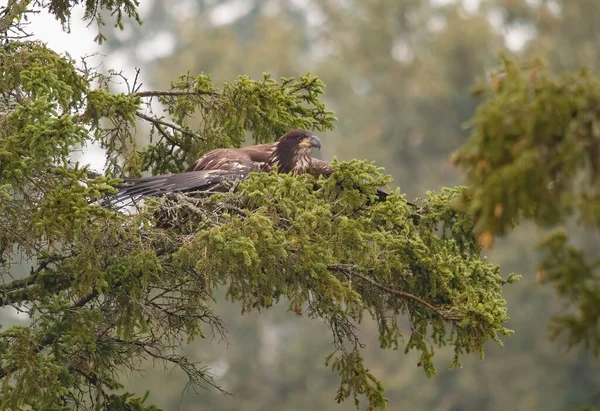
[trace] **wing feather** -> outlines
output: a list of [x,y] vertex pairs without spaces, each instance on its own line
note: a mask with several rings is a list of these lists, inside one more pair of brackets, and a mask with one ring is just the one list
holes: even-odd
[[330,164],[329,162],[313,158],[311,162],[311,165],[309,169],[309,173],[315,176],[323,175],[327,176],[332,174],[333,173],[333,169],[331,169]]
[[247,178],[249,172],[260,169],[260,163],[252,160],[261,160],[269,158],[271,143],[239,149],[223,148],[210,151],[203,156],[183,173],[135,178],[125,178],[126,185],[120,188],[119,193],[109,201],[114,204],[127,200],[149,196],[162,195],[169,192],[204,191],[217,189],[222,183]]
[[211,191],[218,191],[226,188],[228,183],[247,178],[248,174],[252,171],[250,167],[238,164],[238,167],[234,170],[205,170],[174,174],[127,179],[125,181],[127,185],[120,188],[118,193],[109,200],[112,205],[124,202],[131,202],[149,196],[160,196],[172,192]]
[[[251,171],[270,171],[269,162],[277,147],[277,143],[268,143],[238,148],[222,148],[213,150],[207,153],[199,159],[183,173],[125,179],[125,185],[121,187],[117,195],[109,201],[113,204],[141,198],[148,196],[159,196],[169,192],[204,191],[216,191],[228,181],[245,179]],[[330,167],[329,163],[321,160],[313,159],[309,173],[316,175],[330,175],[333,171]]]
[[239,148],[221,148],[213,150],[207,153],[190,166],[186,171],[214,170],[221,169],[230,169],[233,163],[238,163],[254,167],[258,169],[260,163],[267,163],[276,146],[276,143],[268,143],[266,144],[256,145]]

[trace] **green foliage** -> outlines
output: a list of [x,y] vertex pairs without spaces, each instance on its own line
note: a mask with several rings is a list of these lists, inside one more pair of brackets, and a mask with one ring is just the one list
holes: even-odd
[[160,409],[152,405],[147,405],[143,404],[146,402],[149,392],[146,392],[145,396],[140,398],[128,393],[123,394],[119,396],[114,394],[110,395],[108,405],[107,403],[106,409],[110,411],[161,411]]
[[44,45],[37,42],[12,42],[0,50],[0,62],[3,75],[0,79],[0,88],[5,93],[16,96],[19,106],[8,116],[3,116],[0,145],[0,161],[3,167],[3,176],[8,182],[12,178],[29,177],[27,171],[38,171],[49,164],[59,161],[66,161],[71,146],[82,143],[89,136],[83,126],[78,124],[68,110],[80,108],[82,103],[84,90],[88,87],[88,82],[77,73],[72,60],[58,55]]
[[[138,163],[144,169],[149,169],[156,174],[184,171],[184,164],[191,164],[204,153],[214,148],[226,146],[239,147],[245,140],[248,130],[252,130],[252,138],[257,143],[270,142],[292,128],[300,128],[322,130],[333,129],[335,118],[318,99],[324,92],[324,85],[319,78],[307,74],[299,79],[285,78],[276,81],[265,73],[261,81],[253,80],[246,76],[241,76],[234,82],[224,84],[222,89],[216,88],[211,82],[209,76],[202,74],[195,77],[186,74],[173,83],[167,92],[143,93],[137,94],[151,97],[157,96],[159,101],[167,107],[167,113],[174,119],[173,123],[152,122],[151,137],[153,142],[141,151]],[[190,116],[199,115],[201,120],[196,129],[190,127]]]
[[[482,87],[479,91],[487,94],[488,100],[478,110],[471,123],[472,131],[470,139],[455,156],[456,162],[466,169],[468,180],[471,185],[468,196],[471,200],[467,208],[477,218],[476,229],[490,243],[492,235],[501,235],[522,219],[531,219],[542,227],[553,228],[568,225],[575,233],[578,225],[597,233],[599,229],[600,197],[600,125],[598,107],[600,99],[600,80],[586,71],[557,76],[552,75],[539,63],[528,66],[521,66],[507,59],[502,70],[492,80],[491,85]],[[582,344],[597,356],[600,352],[600,278],[598,269],[600,260],[593,245],[577,246],[571,243],[567,233],[562,229],[548,236],[540,245],[543,257],[538,269],[539,280],[552,283],[560,295],[577,309],[554,317],[550,325],[553,338],[564,332],[569,332],[567,346]]]
[[[377,321],[382,349],[398,347],[402,338],[398,325],[400,315],[410,317],[410,336],[406,348],[421,351],[424,370],[432,378],[436,372],[432,362],[434,345],[454,345],[456,365],[459,354],[482,350],[485,341],[511,334],[502,324],[508,319],[502,292],[503,281],[498,274],[498,268],[481,260],[479,248],[475,247],[469,217],[452,211],[451,202],[463,189],[449,190],[439,195],[432,194],[423,202],[422,215],[416,224],[411,217],[412,211],[401,194],[394,193],[384,202],[375,202],[376,188],[388,180],[374,165],[354,160],[350,163],[334,163],[338,171],[330,178],[320,182],[320,187],[315,191],[313,177],[298,178],[277,174],[256,174],[240,184],[238,193],[222,195],[215,200],[224,203],[221,217],[212,216],[211,221],[219,221],[202,230],[197,229],[175,256],[175,264],[185,271],[195,271],[210,286],[225,285],[232,300],[241,302],[243,311],[269,307],[282,296],[288,297],[290,310],[301,313],[305,304],[308,316],[324,318],[330,325],[338,355],[328,360],[343,379],[337,400],[360,394],[366,395],[373,407],[383,405],[382,386],[373,376],[365,371],[360,351],[361,345],[354,331],[354,322],[360,323],[367,312]],[[178,208],[185,204],[185,198],[177,195],[176,202],[159,206]],[[206,209],[206,202],[200,202],[203,207],[196,204],[189,209]],[[370,176],[365,182],[360,176]]]
[[111,16],[115,16],[116,20],[115,27],[123,28],[123,17],[134,18],[137,23],[141,24],[140,16],[137,11],[139,4],[139,0],[87,0],[83,1],[77,0],[73,1],[57,0],[50,0],[45,6],[48,10],[63,25],[63,29],[68,29],[70,24],[72,8],[78,5],[82,5],[85,9],[84,20],[89,20],[90,24],[95,21],[99,30],[98,35],[94,40],[101,44],[106,38],[100,31],[104,24],[103,13],[108,12]]
[[[464,195],[464,188],[446,189],[439,194],[429,193],[418,208],[408,204],[399,190],[378,202],[377,188],[392,182],[378,167],[365,161],[334,162],[335,174],[328,179],[280,174],[254,174],[234,192],[199,197],[179,195],[149,201],[134,214],[123,214],[100,207],[95,201],[112,192],[118,176],[183,170],[192,158],[217,145],[240,145],[248,132],[256,142],[270,141],[289,128],[332,129],[334,118],[320,100],[324,83],[312,75],[275,81],[266,74],[260,82],[244,76],[218,89],[206,75],[181,77],[168,91],[141,91],[135,82],[125,94],[111,94],[108,84],[120,72],[101,74],[84,67],[78,71],[71,59],[60,56],[36,42],[10,42],[0,56],[8,75],[2,78],[2,92],[16,99],[16,104],[1,116],[0,147],[0,242],[2,254],[0,275],[9,276],[11,265],[21,256],[31,257],[29,275],[0,284],[2,307],[11,306],[28,315],[30,323],[9,328],[0,333],[0,385],[3,408],[156,410],[122,388],[119,372],[136,370],[145,359],[184,371],[192,387],[218,387],[208,370],[181,353],[181,348],[196,338],[225,337],[226,327],[210,306],[218,290],[225,290],[228,298],[241,304],[243,312],[266,309],[285,299],[294,313],[323,321],[330,327],[335,352],[326,361],[341,377],[337,401],[353,397],[357,406],[365,396],[370,409],[386,408],[383,385],[364,363],[364,347],[355,328],[369,318],[376,323],[381,349],[398,349],[406,334],[405,352],[417,350],[426,376],[435,376],[434,349],[447,344],[455,349],[454,367],[462,353],[483,352],[484,343],[512,333],[504,325],[508,319],[499,268],[486,262],[475,242],[471,217],[453,209],[452,204]],[[107,174],[103,177],[69,161],[69,155],[89,142],[100,142],[107,152]],[[86,2],[88,16],[98,19],[102,6],[121,17],[121,8],[133,16],[135,2]],[[135,127],[143,119],[159,137],[141,151],[136,150]],[[169,119],[142,111],[153,97],[159,98]],[[70,13],[63,2],[50,2],[50,9],[63,23]],[[193,113],[201,118],[198,129],[190,127]]]
[[600,282],[598,278],[598,268],[600,264],[600,259],[589,262],[585,252],[580,249],[569,244],[567,235],[563,232],[557,232],[545,239],[540,246],[545,254],[540,267],[547,275],[549,280],[555,287],[560,296],[565,298],[568,302],[577,306],[577,312],[570,311],[564,314],[555,316],[550,324],[552,338],[557,338],[561,333],[568,331],[568,339],[567,344],[569,348],[581,343],[597,357],[600,355],[600,329],[598,325],[600,321]]
[[[252,1],[248,13],[224,25],[210,19],[225,1],[196,0],[196,14],[175,13],[162,2],[155,2],[142,28],[128,27],[134,35],[114,40],[109,50],[132,55],[159,26],[174,33],[178,43],[171,54],[151,62],[138,60],[155,84],[166,86],[179,67],[209,73],[218,84],[245,73],[257,78],[266,70],[277,76],[300,75],[310,69],[327,83],[326,103],[339,117],[334,131],[326,133],[322,155],[328,159],[335,153],[340,159],[367,158],[381,164],[411,198],[429,189],[462,183],[460,172],[447,160],[450,154],[466,141],[463,125],[486,96],[474,98],[469,94],[473,80],[498,66],[498,52],[510,45],[512,54],[530,58],[544,56],[555,71],[577,70],[585,66],[598,75],[600,49],[593,34],[600,19],[600,2],[593,0],[561,0],[545,1],[513,0],[463,1],[395,0],[340,2],[313,0],[306,2],[284,2],[276,7],[269,1]],[[457,373],[441,370],[433,386],[416,377],[412,355],[400,363],[389,353],[375,350],[367,352],[371,370],[385,381],[391,408],[422,409],[570,409],[586,402],[599,405],[597,364],[581,349],[566,354],[546,338],[547,319],[558,313],[578,313],[555,295],[553,287],[536,285],[548,274],[541,270],[535,276],[538,254],[531,251],[540,232],[528,223],[499,240],[487,254],[506,271],[524,272],[525,284],[504,290],[512,314],[510,324],[516,333],[503,350],[488,349],[485,364],[472,366],[474,359],[462,361],[466,369]],[[324,331],[312,323],[290,322],[277,307],[266,314],[237,318],[236,305],[218,306],[242,343],[228,345],[226,350],[214,346],[208,355],[203,346],[191,349],[196,356],[227,362],[230,370],[221,381],[239,394],[235,399],[209,394],[185,397],[186,404],[233,410],[260,408],[327,408],[337,382],[334,377],[305,372],[305,364],[326,355],[329,346]],[[575,230],[568,224],[569,244],[586,249],[586,264],[595,262],[598,239],[594,230]],[[277,330],[274,342],[283,345],[273,357],[263,358],[262,351],[270,346],[272,328]],[[160,376],[132,383],[143,388],[153,383],[162,387]],[[362,329],[368,345],[378,344],[375,331]],[[175,392],[163,403],[177,406],[180,396]],[[437,350],[438,361],[446,361],[451,352]],[[483,246],[493,239],[491,235],[481,237]],[[596,208],[594,202],[588,202],[590,217]],[[306,390],[314,389],[313,395],[305,396]]]
[[600,124],[597,120],[597,102],[600,97],[600,82],[586,71],[554,78],[538,65],[522,71],[515,63],[507,61],[500,78],[496,78],[494,85],[481,90],[489,95],[488,101],[478,109],[472,121],[473,132],[465,147],[455,155],[455,161],[466,169],[469,183],[473,185],[471,210],[479,219],[478,230],[501,234],[522,217],[533,219],[542,226],[551,226],[561,222],[578,207],[586,209],[587,223],[595,223],[593,216],[598,212],[597,194],[600,169],[598,162]]

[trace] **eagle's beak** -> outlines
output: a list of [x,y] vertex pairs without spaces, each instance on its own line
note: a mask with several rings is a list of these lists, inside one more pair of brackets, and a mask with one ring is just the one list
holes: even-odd
[[310,140],[311,146],[319,149],[320,151],[321,147],[321,142],[319,138],[317,136],[313,135],[312,135]]
[[310,148],[314,147],[319,149],[320,151],[321,147],[321,142],[320,140],[317,136],[313,135],[309,136],[311,137],[305,137],[300,144],[301,147]]

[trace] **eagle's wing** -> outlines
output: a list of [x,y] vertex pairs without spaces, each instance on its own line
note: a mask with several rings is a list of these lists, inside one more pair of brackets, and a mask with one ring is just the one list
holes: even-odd
[[277,147],[277,143],[268,143],[264,144],[256,145],[241,147],[239,150],[247,154],[251,161],[264,164],[268,163],[269,159]]
[[212,191],[219,191],[219,188],[225,187],[225,183],[229,183],[245,179],[252,170],[249,166],[240,166],[235,170],[205,170],[193,172],[162,175],[128,179],[123,180],[127,184],[120,188],[118,193],[111,202],[120,202],[124,200],[149,196],[159,196],[169,192]]
[[148,196],[159,196],[171,192],[210,191],[218,191],[229,187],[231,183],[247,178],[251,171],[256,171],[260,168],[245,152],[235,149],[217,149],[208,153],[195,163],[196,167],[190,167],[189,172],[134,178],[124,178],[124,185],[119,188],[119,192],[108,201],[113,204],[123,203],[127,205],[135,200]]
[[186,170],[187,172],[205,170],[214,170],[227,168],[232,159],[247,164],[253,163],[252,166],[258,169],[262,166],[267,164],[269,158],[275,149],[276,143],[265,144],[249,146],[236,149],[230,148],[222,148],[213,150],[207,153],[199,159]]
[[332,170],[329,162],[313,158],[311,162],[311,166],[309,170],[310,173],[316,177],[320,175],[330,176],[333,172],[333,168]]

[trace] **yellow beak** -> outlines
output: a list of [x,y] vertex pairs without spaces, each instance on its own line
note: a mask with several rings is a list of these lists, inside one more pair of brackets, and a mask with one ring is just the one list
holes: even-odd
[[321,147],[321,142],[319,138],[313,135],[309,136],[311,137],[307,137],[302,140],[299,144],[300,147],[306,148],[310,148],[314,147],[319,149],[320,151]]

